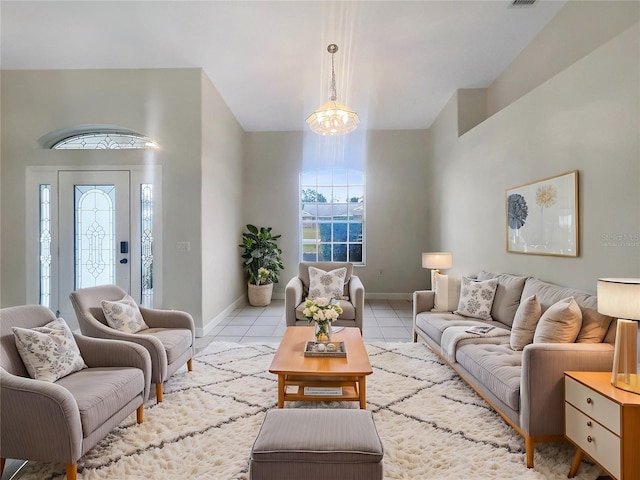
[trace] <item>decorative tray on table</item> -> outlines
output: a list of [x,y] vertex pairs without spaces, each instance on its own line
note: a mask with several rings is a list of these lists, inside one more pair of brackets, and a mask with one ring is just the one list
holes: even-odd
[[335,342],[325,342],[307,341],[305,347],[304,356],[309,357],[346,357],[347,355],[345,345],[343,341]]

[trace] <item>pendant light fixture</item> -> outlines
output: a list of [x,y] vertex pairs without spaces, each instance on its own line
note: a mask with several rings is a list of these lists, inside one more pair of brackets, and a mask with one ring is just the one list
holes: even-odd
[[329,101],[322,105],[306,119],[312,131],[320,135],[338,136],[346,134],[356,129],[359,122],[359,118],[357,114],[346,106],[337,101],[336,86],[334,66],[334,55],[338,50],[337,44],[329,44],[327,50],[331,55],[331,82],[330,89],[331,95]]

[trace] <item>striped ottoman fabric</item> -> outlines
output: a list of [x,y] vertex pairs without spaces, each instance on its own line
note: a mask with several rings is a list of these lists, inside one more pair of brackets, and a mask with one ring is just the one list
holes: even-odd
[[300,479],[311,480],[330,479],[374,480],[383,478],[383,448],[370,411],[357,409],[301,409],[287,408],[268,411],[252,449],[250,459],[250,480],[267,480]]

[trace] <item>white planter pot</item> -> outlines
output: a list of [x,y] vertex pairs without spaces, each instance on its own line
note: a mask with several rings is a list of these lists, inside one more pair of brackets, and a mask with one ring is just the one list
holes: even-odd
[[272,296],[273,288],[273,283],[268,283],[270,284],[260,285],[248,284],[248,296],[249,304],[253,306],[266,306],[270,304]]

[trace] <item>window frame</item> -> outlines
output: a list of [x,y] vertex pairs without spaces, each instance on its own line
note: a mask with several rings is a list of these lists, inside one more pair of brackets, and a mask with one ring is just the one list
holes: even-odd
[[[366,177],[363,169],[353,168],[329,168],[309,168],[300,172],[298,193],[299,211],[298,215],[299,225],[299,261],[347,261],[358,266],[366,266]],[[330,259],[321,258],[320,248],[324,245],[330,245]],[[321,236],[327,229],[322,225],[328,225],[330,230],[330,241],[323,241]],[[336,246],[345,245],[345,256],[336,257]],[[316,201],[308,201],[309,196],[304,194],[310,190]],[[315,251],[310,252],[304,246],[316,244]],[[346,228],[337,232],[336,226],[346,224]],[[327,200],[323,202],[317,201],[318,195],[322,195]],[[361,258],[358,262],[353,260],[354,253]],[[315,230],[315,235],[309,237],[309,230]],[[358,202],[351,202],[351,198],[358,198]],[[354,232],[351,225],[359,225]],[[342,237],[336,239],[336,232]],[[316,259],[308,257],[312,254]],[[360,210],[360,214],[353,215]],[[357,238],[352,237],[357,234]]]

